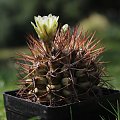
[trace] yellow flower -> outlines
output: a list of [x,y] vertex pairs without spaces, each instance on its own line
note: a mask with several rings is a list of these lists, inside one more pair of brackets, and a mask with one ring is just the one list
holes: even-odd
[[40,17],[42,16],[35,17],[37,16],[34,17],[35,21],[35,25],[32,21],[31,23],[36,31],[39,38],[44,40],[48,40],[54,37],[55,34],[58,26],[58,22],[59,16],[58,17],[54,16],[51,15],[53,14],[50,14],[47,16]]

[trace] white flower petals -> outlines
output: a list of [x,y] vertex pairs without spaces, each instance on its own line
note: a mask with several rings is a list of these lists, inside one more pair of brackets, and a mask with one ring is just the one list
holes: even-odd
[[58,26],[58,22],[59,16],[58,17],[54,16],[52,16],[52,14],[47,15],[49,16],[45,16],[41,17],[42,16],[35,17],[37,16],[34,17],[35,21],[35,25],[32,21],[31,23],[34,28],[36,30],[36,34],[37,33],[39,38],[45,40],[51,39],[55,34]]

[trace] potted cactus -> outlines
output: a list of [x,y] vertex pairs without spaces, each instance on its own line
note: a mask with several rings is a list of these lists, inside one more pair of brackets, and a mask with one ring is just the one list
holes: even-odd
[[87,34],[89,32],[79,31],[76,26],[73,30],[66,24],[61,27],[57,25],[59,17],[53,16],[50,13],[48,16],[40,17],[42,16],[35,17],[35,25],[32,21],[31,23],[34,28],[36,32],[38,37],[28,36],[28,47],[31,53],[30,55],[24,54],[18,54],[17,61],[16,63],[19,65],[19,76],[21,77],[19,81],[20,85],[20,89],[19,90],[4,92],[4,100],[7,118],[9,120],[26,120],[33,117],[38,116],[42,120],[91,120],[99,120],[101,115],[107,118],[109,113],[110,120],[112,120],[115,118],[109,112],[104,110],[99,104],[106,105],[104,106],[110,107],[108,102],[109,100],[112,104],[117,102],[115,101],[119,99],[120,95],[119,91],[110,89],[109,90],[107,82],[102,78],[107,76],[105,72],[104,63],[98,58],[104,51],[104,47],[99,46],[99,40],[94,39],[95,33],[91,34]]

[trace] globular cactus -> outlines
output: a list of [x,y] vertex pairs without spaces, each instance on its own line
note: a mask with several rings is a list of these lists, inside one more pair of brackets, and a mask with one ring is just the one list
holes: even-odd
[[[99,59],[99,55],[104,52],[104,47],[99,47],[98,45],[100,41],[94,39],[94,34],[88,34],[87,32],[79,31],[76,26],[73,31],[66,23],[62,28],[58,27],[58,17],[51,18],[54,16],[50,15],[42,18],[41,16],[35,18],[37,27],[32,23],[38,35],[38,39],[29,35],[28,46],[31,53],[30,55],[23,54],[19,54],[17,60],[18,60],[17,64],[20,66],[19,70],[22,77],[20,81],[21,89],[16,94],[25,99],[39,103],[45,104],[53,106],[61,105],[82,100],[84,97],[89,96],[91,91],[94,92],[92,89],[106,82],[101,78],[105,75],[103,63]],[[44,20],[47,21],[40,26]],[[52,19],[54,21],[52,24]],[[49,27],[49,29],[46,28]],[[39,21],[40,18],[40,23]]]

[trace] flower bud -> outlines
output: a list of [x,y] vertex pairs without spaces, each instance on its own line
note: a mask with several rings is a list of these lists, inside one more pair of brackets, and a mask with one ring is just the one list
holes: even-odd
[[66,24],[62,26],[61,31],[61,32],[65,32],[64,33],[68,30],[69,25],[68,27],[68,24]]

